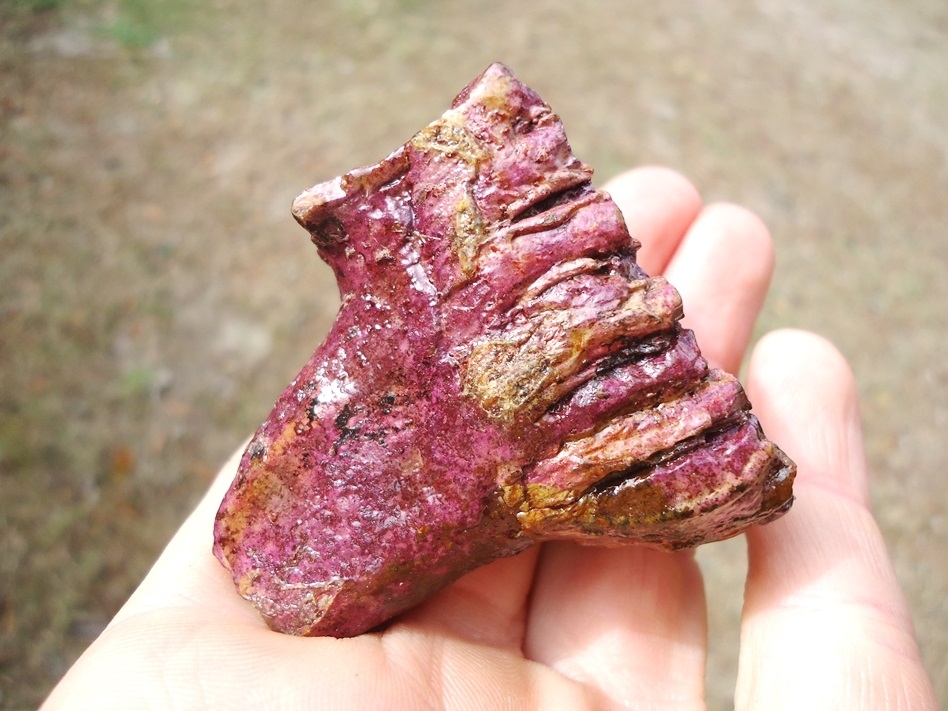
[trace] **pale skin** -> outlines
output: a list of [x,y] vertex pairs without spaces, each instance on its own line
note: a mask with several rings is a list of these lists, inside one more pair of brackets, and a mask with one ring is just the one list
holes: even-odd
[[[252,606],[236,594],[230,576],[211,554],[212,517],[236,469],[237,456],[227,463],[201,503],[177,533],[137,591],[49,697],[44,708],[138,708],[473,709],[703,709],[707,616],[701,574],[691,552],[669,553],[638,547],[603,549],[561,543],[539,546],[471,573],[379,632],[348,639],[289,637],[268,630]],[[751,356],[746,388],[767,433],[799,464],[795,505],[785,518],[746,533],[749,567],[746,583],[735,706],[739,709],[937,709],[934,691],[921,662],[910,615],[869,504],[855,381],[847,363],[830,343],[808,332],[780,331],[762,338]],[[747,210],[730,204],[702,205],[698,192],[685,178],[665,168],[640,168],[619,176],[606,187],[623,210],[632,233],[644,243],[638,260],[650,274],[664,274],[683,294],[687,326],[695,330],[704,354],[713,364],[735,372],[740,365],[773,270],[773,248],[767,228]]]

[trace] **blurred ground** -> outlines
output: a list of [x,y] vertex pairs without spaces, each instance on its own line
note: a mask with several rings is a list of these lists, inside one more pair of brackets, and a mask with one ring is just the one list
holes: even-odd
[[[760,330],[793,325],[830,336],[851,360],[861,383],[875,508],[910,599],[926,661],[944,704],[948,702],[948,484],[946,480],[948,265],[948,6],[941,0],[730,0],[714,3],[591,2],[473,3],[450,1],[209,2],[196,9],[183,0],[3,0],[0,11],[0,708],[34,707],[124,601],[229,452],[255,427],[327,329],[337,306],[334,284],[287,207],[300,190],[354,166],[378,160],[443,110],[456,92],[494,59],[508,63],[561,113],[577,154],[598,170],[598,182],[635,163],[667,163],[692,177],[708,200],[736,200],[756,210],[772,226],[779,266]],[[741,597],[742,541],[702,548],[712,606],[711,708],[729,708]]]

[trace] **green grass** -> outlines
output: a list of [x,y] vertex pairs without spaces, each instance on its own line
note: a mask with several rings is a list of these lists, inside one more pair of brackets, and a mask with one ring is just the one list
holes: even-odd
[[25,12],[42,13],[58,9],[62,5],[61,0],[7,0],[4,2],[0,2],[0,6],[4,5],[8,5],[10,9],[21,12]]
[[129,48],[147,48],[166,35],[173,34],[189,24],[199,7],[185,0],[120,0],[111,7],[114,18],[107,27],[107,32],[122,45]]

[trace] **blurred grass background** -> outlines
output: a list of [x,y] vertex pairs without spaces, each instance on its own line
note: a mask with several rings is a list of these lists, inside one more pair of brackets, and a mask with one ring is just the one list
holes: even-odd
[[[34,707],[121,605],[231,450],[258,424],[330,325],[337,305],[335,285],[287,207],[300,190],[355,166],[377,161],[444,110],[456,92],[494,60],[506,62],[561,114],[577,155],[597,169],[597,182],[638,163],[666,163],[690,176],[707,199],[742,202],[763,216],[774,232],[779,266],[758,332],[785,325],[813,329],[833,339],[852,362],[861,385],[875,509],[912,606],[925,660],[944,704],[948,705],[948,488],[944,467],[948,418],[948,233],[948,8],[942,0],[801,0],[725,0],[715,3],[621,1],[504,3],[418,0],[254,3],[172,0],[1,0],[0,16],[0,708]],[[743,542],[738,540],[701,549],[711,611],[710,709],[731,707],[743,570]]]

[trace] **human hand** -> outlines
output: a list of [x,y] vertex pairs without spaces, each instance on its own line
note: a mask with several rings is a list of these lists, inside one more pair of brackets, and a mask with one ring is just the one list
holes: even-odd
[[[48,699],[47,708],[111,708],[158,707],[383,709],[604,708],[703,708],[707,626],[702,577],[691,552],[670,553],[639,547],[601,549],[551,542],[476,570],[391,623],[384,631],[347,639],[290,637],[269,631],[253,607],[236,595],[231,578],[210,553],[214,513],[237,468],[234,456],[135,593]],[[869,511],[855,384],[845,361],[827,342],[806,333],[781,332],[767,336],[755,350],[746,387],[768,435],[798,463],[795,506],[783,519],[747,533],[749,561],[736,698],[737,708],[935,709],[934,693],[919,660],[912,624],[877,527]],[[711,364],[735,371],[740,364],[769,281],[773,258],[767,229],[744,209],[721,204],[702,209],[696,190],[680,176],[664,169],[648,168],[628,172],[607,187],[624,211],[631,232],[644,243],[638,260],[649,273],[664,273],[682,294],[690,326]]]

